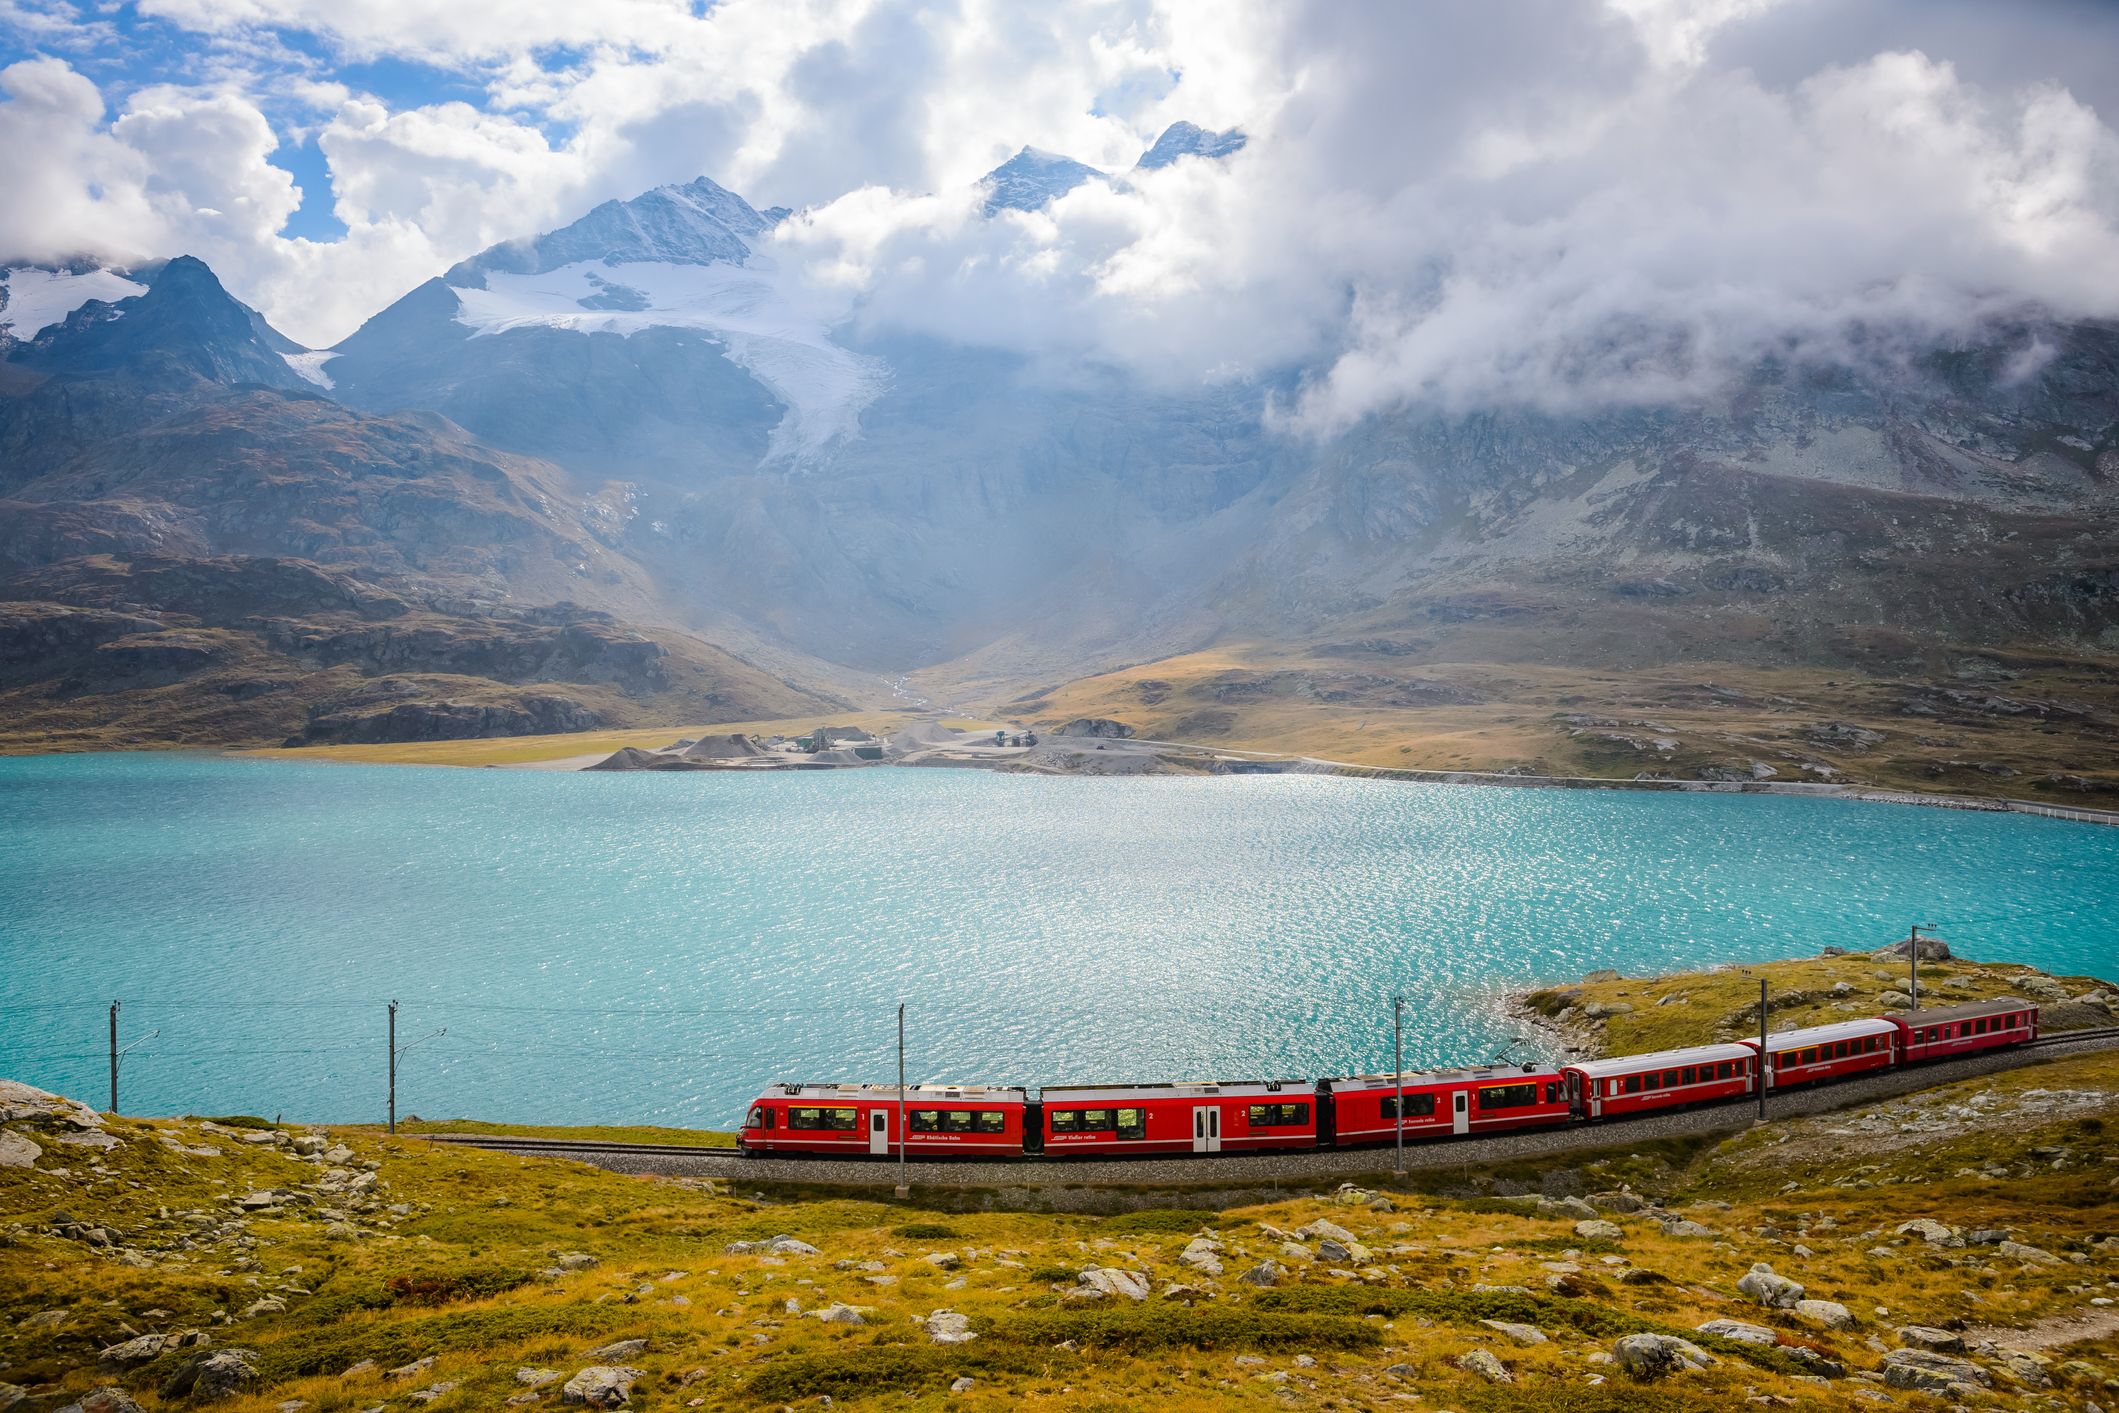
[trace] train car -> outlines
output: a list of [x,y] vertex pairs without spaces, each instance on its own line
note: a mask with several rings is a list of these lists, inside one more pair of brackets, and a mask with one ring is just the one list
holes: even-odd
[[1734,1044],[1718,1044],[1563,1065],[1568,1100],[1577,1116],[1590,1119],[1615,1117],[1737,1097],[1755,1093],[1757,1048]]
[[[1778,1032],[1766,1038],[1765,1084],[1768,1091],[1892,1067],[1899,1059],[1899,1030],[1890,1020],[1864,1019]],[[1757,1054],[1760,1041],[1748,1038],[1740,1043]]]
[[2013,998],[2004,999],[1903,1012],[1885,1018],[1896,1028],[1901,1062],[1910,1063],[1949,1057],[2028,1043],[2039,1036],[2040,1009],[2033,1003]]
[[1044,1155],[1054,1158],[1317,1148],[1320,1098],[1306,1080],[1049,1087],[1042,1090],[1040,1128]]
[[1421,1139],[1565,1123],[1572,1117],[1560,1072],[1539,1066],[1491,1066],[1476,1068],[1330,1079],[1319,1082],[1319,1098],[1330,1105],[1329,1139],[1335,1147],[1394,1141],[1400,1121],[1407,1139]]
[[[771,1086],[751,1105],[738,1136],[739,1151],[747,1155],[795,1154],[895,1156],[899,1137],[900,1091],[895,1085],[779,1084]],[[903,1090],[905,1149],[908,1158],[971,1157],[990,1159],[1021,1156],[1025,1150],[1026,1117],[1032,1110],[1024,1088],[922,1085]]]

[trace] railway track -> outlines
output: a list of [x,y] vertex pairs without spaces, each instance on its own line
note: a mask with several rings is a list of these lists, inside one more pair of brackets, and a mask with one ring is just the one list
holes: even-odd
[[[1129,1187],[1267,1187],[1388,1174],[1393,1150],[1387,1145],[1257,1154],[1083,1160],[913,1161],[903,1171],[913,1185],[931,1188],[1075,1189]],[[791,1183],[886,1189],[899,1182],[895,1158],[746,1158],[732,1148],[509,1136],[419,1134],[423,1141],[534,1156],[571,1158],[627,1174],[738,1179],[751,1184]],[[1677,1137],[1740,1130],[1755,1122],[1756,1107],[1745,1101],[1661,1112],[1641,1117],[1500,1135],[1408,1143],[1403,1154],[1408,1170],[1461,1167]],[[2119,1025],[2054,1034],[2007,1051],[1898,1069],[1769,1096],[1769,1117],[1792,1117],[1846,1108],[2037,1062],[2055,1054],[2119,1047]]]

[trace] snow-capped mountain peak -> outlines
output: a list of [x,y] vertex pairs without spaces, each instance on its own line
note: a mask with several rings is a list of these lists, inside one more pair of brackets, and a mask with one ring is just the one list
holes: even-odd
[[989,192],[983,209],[989,217],[1004,209],[1034,211],[1091,180],[1107,180],[1106,173],[1065,156],[1025,146],[1007,161],[981,178]]
[[29,265],[0,269],[0,338],[27,343],[43,329],[63,322],[73,312],[94,299],[110,304],[145,293],[147,287],[116,270],[86,263],[48,267]]
[[1137,168],[1151,170],[1166,167],[1186,156],[1197,156],[1213,160],[1228,156],[1245,147],[1247,136],[1237,128],[1214,133],[1188,121],[1180,121],[1170,125],[1138,161]]
[[606,200],[577,221],[550,233],[494,246],[452,268],[444,277],[451,286],[478,287],[494,271],[534,276],[587,259],[612,265],[639,260],[683,265],[742,264],[752,245],[786,212],[760,213],[740,197],[702,176],[688,183],[663,185],[626,201]]

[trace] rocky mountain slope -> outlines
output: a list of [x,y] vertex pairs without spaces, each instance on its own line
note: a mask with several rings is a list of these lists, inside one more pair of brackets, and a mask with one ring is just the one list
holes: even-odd
[[[1216,744],[1288,746],[1336,736],[1332,757],[1375,763],[1615,774],[1744,772],[2098,796],[2119,786],[2119,329],[2018,317],[1941,346],[1874,341],[1843,365],[1767,362],[1713,395],[1660,406],[1383,414],[1323,441],[1274,429],[1265,406],[1303,378],[1163,389],[1111,368],[1053,369],[1008,355],[850,322],[787,264],[774,232],[783,219],[704,179],[604,204],[564,229],[495,247],[415,289],[333,350],[295,349],[187,259],[156,270],[17,272],[21,317],[0,333],[0,565],[22,575],[83,554],[286,556],[373,577],[437,613],[574,605],[618,616],[736,682],[745,660],[808,690],[747,684],[754,719],[823,695],[868,697],[902,674],[929,700],[1049,719],[1109,714]],[[1129,178],[1028,151],[984,179],[989,221],[1010,222],[1087,181]],[[1136,167],[1243,160],[1243,136],[1176,124]]]

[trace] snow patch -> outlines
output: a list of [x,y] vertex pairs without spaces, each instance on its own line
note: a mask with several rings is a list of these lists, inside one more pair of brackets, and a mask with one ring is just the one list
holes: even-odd
[[145,286],[103,268],[78,274],[22,266],[5,272],[6,303],[0,310],[0,330],[23,342],[32,339],[44,328],[57,324],[90,300],[113,302],[147,293]]
[[771,259],[754,254],[744,265],[579,261],[541,274],[487,273],[485,289],[459,288],[457,320],[482,336],[530,326],[630,335],[654,327],[695,328],[722,341],[730,358],[764,385],[789,409],[770,436],[768,457],[796,459],[816,453],[836,439],[855,437],[860,413],[880,394],[888,378],[883,363],[836,345],[829,336],[829,320],[811,302],[806,290]]
[[299,353],[282,354],[283,359],[297,375],[325,390],[332,390],[335,386],[334,380],[323,369],[324,364],[338,355],[331,351],[307,351]]

